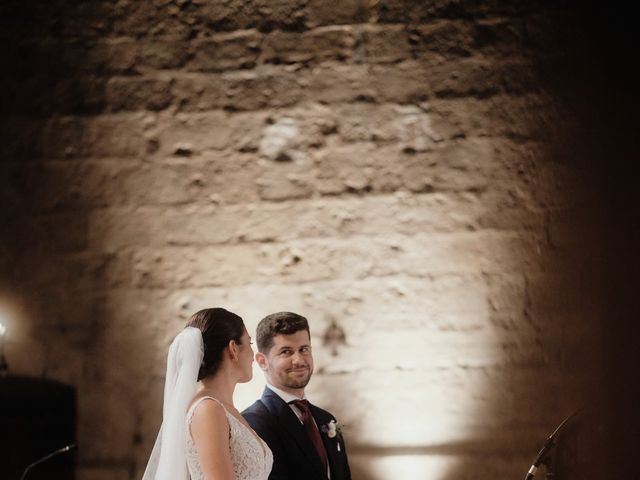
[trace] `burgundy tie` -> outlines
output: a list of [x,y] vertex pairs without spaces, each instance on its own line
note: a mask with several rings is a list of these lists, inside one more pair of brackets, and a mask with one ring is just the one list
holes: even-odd
[[320,434],[311,414],[308,400],[295,400],[289,403],[293,404],[300,409],[302,416],[301,420],[317,452],[324,467],[325,476],[328,468],[328,458]]

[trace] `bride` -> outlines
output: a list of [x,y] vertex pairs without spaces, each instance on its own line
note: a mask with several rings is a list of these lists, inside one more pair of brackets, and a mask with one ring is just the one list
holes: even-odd
[[169,349],[163,408],[163,422],[142,480],[234,480],[267,480],[273,461],[272,453],[267,446],[248,425],[233,404],[233,393],[237,383],[248,382],[252,377],[253,351],[250,338],[240,317],[222,308],[209,308],[196,313],[188,320],[186,328],[176,336]]

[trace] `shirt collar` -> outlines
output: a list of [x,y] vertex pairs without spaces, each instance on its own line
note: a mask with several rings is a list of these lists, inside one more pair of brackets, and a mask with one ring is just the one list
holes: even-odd
[[[267,383],[266,386],[281,398],[284,402],[288,404],[290,402],[296,400],[300,400],[300,398],[290,393],[286,392],[271,385],[271,384]],[[306,395],[303,395],[302,399],[306,399]]]

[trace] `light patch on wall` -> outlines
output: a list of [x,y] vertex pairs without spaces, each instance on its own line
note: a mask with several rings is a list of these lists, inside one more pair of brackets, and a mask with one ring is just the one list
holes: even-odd
[[445,477],[447,471],[454,465],[456,460],[455,456],[443,455],[399,455],[379,456],[367,455],[350,455],[350,461],[358,470],[365,472],[370,480],[385,480],[395,478],[405,480],[423,480],[428,479],[437,480]]

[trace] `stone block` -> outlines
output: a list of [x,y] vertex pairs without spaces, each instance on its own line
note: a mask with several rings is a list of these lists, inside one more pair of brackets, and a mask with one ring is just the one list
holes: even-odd
[[256,28],[261,31],[269,31],[277,29],[286,30],[298,30],[304,27],[304,12],[303,8],[306,2],[299,0],[253,0],[249,2],[241,0],[235,0],[228,2],[197,0],[193,2],[198,20],[209,28],[216,31],[226,31],[251,28]]
[[378,95],[370,76],[370,70],[367,65],[321,64],[302,74],[300,82],[304,87],[305,97],[326,104],[348,103],[361,100],[374,102]]
[[474,24],[470,22],[462,20],[440,20],[426,25],[419,25],[411,29],[411,34],[410,38],[412,47],[412,51],[418,58],[429,60],[429,56],[438,55],[444,58],[451,58],[471,56],[475,52],[474,37]]
[[160,77],[155,78],[115,77],[109,80],[106,89],[106,100],[110,110],[116,112],[124,110],[126,111],[147,110],[155,111],[165,109],[170,105],[174,98],[171,88],[171,81],[168,77],[164,78]]
[[387,26],[367,25],[362,28],[357,30],[358,46],[356,52],[356,60],[359,62],[369,62],[394,63],[408,60],[412,57],[409,39],[409,34],[405,26]]
[[160,36],[149,38],[145,38],[136,43],[137,61],[135,66],[136,70],[145,71],[151,69],[159,69],[163,70],[180,68],[185,65],[189,56],[188,42],[178,35],[172,34],[164,36]]
[[261,49],[262,35],[255,30],[244,30],[226,34],[217,34],[210,37],[195,41],[193,45],[193,54],[188,65],[188,70],[202,72],[216,72],[254,67]]
[[186,13],[182,12],[178,4],[161,0],[154,0],[150,3],[142,4],[133,0],[124,0],[112,6],[112,31],[117,35],[142,37],[147,36],[151,37],[169,35],[176,35],[182,38],[187,38],[191,33],[192,29]]
[[198,74],[185,75],[175,76],[173,80],[173,90],[175,97],[175,103],[181,111],[203,111],[223,108],[227,103],[222,79],[218,76]]
[[497,160],[492,147],[492,143],[483,139],[470,139],[470,140],[440,144],[430,152],[403,156],[402,163],[406,165],[401,174],[405,184],[412,191],[446,191],[450,190],[478,192],[488,189],[491,175],[497,168]]
[[288,151],[289,158],[284,162],[269,160],[260,160],[260,166],[261,172],[257,182],[261,198],[268,200],[283,200],[295,198],[308,198],[313,192],[313,171],[311,170],[312,162],[310,158],[303,153],[294,151]]
[[223,150],[231,146],[231,138],[235,131],[228,114],[219,111],[204,113],[180,113],[176,115],[168,115],[160,117],[150,133],[150,137],[153,141],[156,149],[153,153],[161,157],[170,156],[190,157],[199,155],[210,150]]
[[304,92],[294,72],[283,71],[267,68],[247,72],[241,72],[224,74],[224,108],[231,110],[256,110],[264,108],[279,108],[296,104],[302,97]]
[[277,108],[293,105],[301,99],[303,94],[302,87],[298,78],[293,72],[286,71],[282,72],[270,67],[261,68],[248,71],[241,71],[226,73],[221,76],[203,75],[194,75],[182,76],[176,79],[174,88],[176,103],[182,111],[202,111],[222,108],[229,111],[243,111],[263,109],[268,107]]
[[437,142],[441,141],[440,136],[432,129],[430,116],[428,109],[421,106],[388,104],[378,105],[366,103],[357,103],[348,105],[341,105],[334,107],[336,112],[338,135],[347,142],[360,141],[372,141],[383,144],[397,143],[399,150],[410,152],[419,152],[431,150]]
[[272,32],[265,38],[261,60],[268,63],[316,63],[330,60],[341,61],[347,61],[352,58],[355,41],[354,31],[349,27],[333,27],[324,27],[301,33],[276,31]]
[[234,1],[232,2],[224,2],[220,1],[212,2],[205,0],[197,0],[193,2],[194,8],[194,15],[198,23],[206,26],[212,31],[231,31],[240,29],[257,28],[258,25],[254,16],[252,16],[251,8],[245,8],[243,2]]
[[550,110],[550,98],[537,94],[524,94],[519,96],[499,95],[485,99],[472,98],[441,100],[436,99],[429,101],[432,125],[435,131],[446,139],[469,136],[479,136],[504,137],[520,142],[528,140],[539,140],[544,137],[544,133],[557,119]]
[[188,167],[191,173],[193,199],[199,203],[218,204],[254,202],[258,200],[260,188],[257,181],[261,175],[261,169],[257,156],[249,153],[226,152],[221,154],[215,153],[203,155],[202,160],[196,170]]
[[[96,184],[87,194],[93,196],[95,191],[95,202],[100,205],[152,205],[156,204],[168,205],[190,201],[196,196],[201,189],[200,184],[201,173],[193,171],[190,165],[183,161],[175,161],[152,165],[148,164],[140,164],[133,166],[110,165],[105,168],[98,168],[94,178],[89,179],[88,183],[95,179]],[[140,189],[140,185],[145,185],[146,189]]]
[[372,65],[369,69],[369,80],[371,85],[376,92],[376,96],[377,102],[381,103],[390,102],[388,103],[413,104],[420,103],[428,98],[430,94],[429,87],[429,78],[430,72],[423,65],[413,61],[409,61],[391,65]]
[[83,62],[76,67],[89,74],[97,72],[104,74],[119,74],[130,73],[136,69],[139,58],[139,44],[133,39],[125,37],[120,38],[99,40],[92,46],[83,45],[81,51],[74,51],[68,52],[69,58],[67,61],[71,64],[77,63],[78,58],[82,58]]
[[305,7],[305,24],[312,29],[318,26],[329,25],[353,24],[366,23],[370,17],[370,2],[363,0],[347,0],[340,2],[339,8],[335,3],[322,0],[310,0]]
[[146,141],[144,137],[145,124],[143,115],[137,114],[122,114],[118,115],[107,115],[87,118],[77,117],[59,117],[50,120],[44,133],[43,148],[44,155],[49,158],[100,157],[139,157],[146,149]]
[[445,62],[433,67],[429,70],[429,77],[428,81],[430,89],[436,97],[450,97],[465,96],[488,97],[500,93],[525,93],[534,89],[537,84],[536,72],[531,64],[510,60],[498,62],[494,59],[478,58],[466,58],[453,62]]
[[269,123],[272,119],[271,112],[267,111],[260,111],[256,112],[236,112],[228,117],[228,123],[232,131],[231,138],[231,146],[234,150],[244,153],[257,152],[262,138],[265,125]]
[[[371,179],[375,172],[372,167],[374,162],[371,157],[375,151],[375,146],[371,144],[360,144],[328,149],[317,152],[314,156],[314,164],[316,173],[314,185],[322,195],[336,195],[347,192],[364,192],[372,190]],[[354,155],[356,149],[358,153]]]

